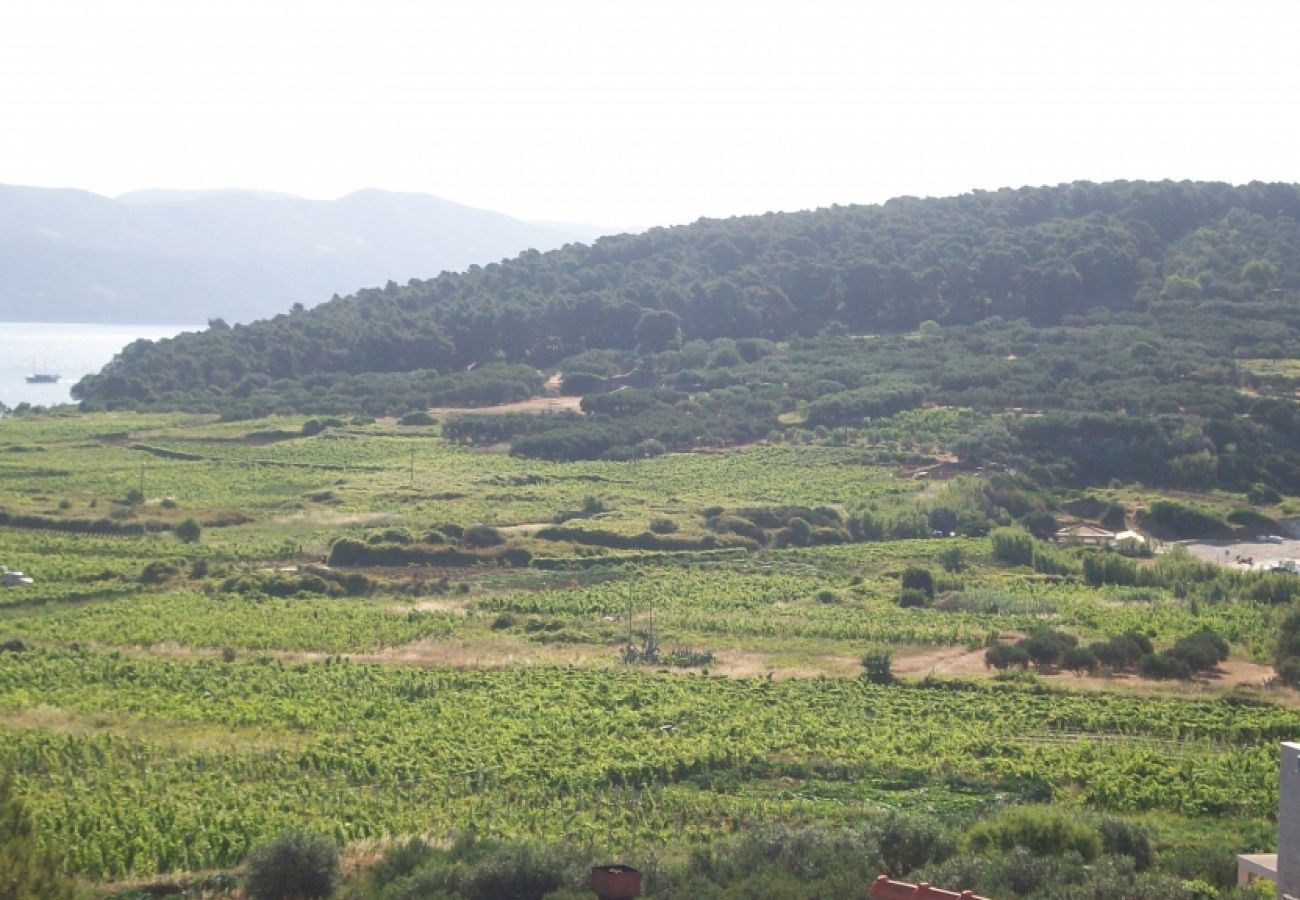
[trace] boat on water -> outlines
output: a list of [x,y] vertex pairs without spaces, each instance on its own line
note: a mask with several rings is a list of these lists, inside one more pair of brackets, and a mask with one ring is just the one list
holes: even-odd
[[60,375],[48,373],[35,372],[25,377],[28,384],[47,384],[58,383],[60,379]]

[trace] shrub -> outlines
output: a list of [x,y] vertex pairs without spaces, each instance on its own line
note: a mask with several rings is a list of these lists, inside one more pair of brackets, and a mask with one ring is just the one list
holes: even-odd
[[602,390],[605,385],[605,378],[600,375],[587,372],[577,371],[564,373],[561,383],[561,393],[567,396],[580,396]]
[[402,426],[428,426],[437,424],[437,420],[424,411],[412,411],[402,416],[399,420],[398,424]]
[[796,546],[807,546],[810,542],[812,530],[811,526],[807,520],[801,517],[791,517],[785,529],[789,534],[790,543]]
[[927,606],[931,599],[922,591],[914,589],[906,589],[901,592],[899,598],[898,603],[901,608],[923,608]]
[[1131,631],[1123,635],[1115,636],[1104,642],[1095,642],[1088,647],[1100,663],[1114,670],[1121,670],[1133,667],[1145,656],[1151,654],[1153,650],[1150,640],[1143,634]]
[[1169,656],[1185,663],[1191,672],[1195,673],[1212,669],[1219,663],[1227,659],[1230,652],[1230,647],[1227,641],[1210,629],[1204,629],[1177,640],[1172,648],[1166,652]]
[[669,518],[663,517],[652,519],[649,525],[649,529],[652,533],[662,535],[675,533],[679,527],[675,521]]
[[1153,854],[1149,838],[1145,830],[1127,823],[1122,820],[1108,817],[1101,820],[1098,829],[1104,851],[1108,854],[1126,856],[1132,858],[1136,871],[1144,871],[1152,865]]
[[762,544],[767,543],[767,535],[764,529],[749,519],[734,515],[720,515],[709,520],[708,525],[711,529],[719,533],[728,533],[741,535]]
[[193,518],[188,518],[177,524],[173,530],[177,538],[182,541],[188,543],[193,543],[198,541],[201,536],[201,527],[197,521]]
[[1077,639],[1070,635],[1049,629],[1038,629],[1021,643],[1028,654],[1030,659],[1038,669],[1057,663],[1068,649],[1077,647]]
[[1004,854],[1016,848],[1021,848],[1036,856],[1060,856],[1072,852],[1078,853],[1085,861],[1092,861],[1100,854],[1102,847],[1101,837],[1097,829],[1079,817],[1078,813],[1048,806],[1025,806],[1009,808],[977,823],[966,833],[966,845],[975,854],[990,856]]
[[1061,656],[1061,668],[1071,671],[1078,675],[1084,672],[1092,672],[1098,667],[1098,659],[1090,649],[1076,646],[1067,648]]
[[558,849],[537,850],[527,845],[510,844],[485,854],[484,858],[466,872],[461,881],[461,895],[468,900],[501,900],[508,897],[514,900],[538,900],[563,886],[568,879],[570,864],[560,856]]
[[1138,666],[1139,673],[1146,678],[1160,680],[1187,679],[1191,677],[1192,671],[1189,665],[1183,660],[1165,653],[1144,656]]
[[484,548],[498,545],[504,542],[502,535],[493,527],[481,524],[474,524],[465,529],[462,539],[465,545],[474,548]]
[[1002,671],[1014,667],[1027,668],[1030,662],[1029,652],[1020,644],[995,643],[987,649],[985,655],[985,665]]
[[939,554],[938,559],[944,570],[951,574],[958,574],[965,570],[967,565],[964,551],[960,545],[953,543],[945,547]]
[[243,883],[245,893],[253,900],[309,900],[331,896],[338,886],[340,875],[339,853],[334,844],[323,837],[300,831],[288,831],[253,849],[247,858]]
[[1018,528],[1000,528],[994,530],[991,535],[993,555],[998,560],[1013,565],[1033,566],[1035,550],[1035,542],[1031,535]]
[[150,585],[163,583],[179,575],[179,568],[168,561],[155,560],[148,563],[143,567],[139,580],[143,584]]
[[935,592],[935,588],[933,575],[928,569],[913,566],[905,569],[901,576],[901,586],[904,591],[915,590],[923,592],[929,601],[933,599]]
[[1058,521],[1051,513],[1044,510],[1038,510],[1030,513],[1022,520],[1025,528],[1035,537],[1041,540],[1046,540],[1054,536],[1059,527]]
[[1282,497],[1276,490],[1269,486],[1262,483],[1254,483],[1247,492],[1247,498],[1250,503],[1257,506],[1273,505],[1281,502]]
[[863,655],[861,661],[864,671],[864,677],[875,684],[890,684],[895,680],[892,671],[892,652],[886,647],[881,648],[873,648]]
[[1226,536],[1231,532],[1222,520],[1210,510],[1173,500],[1162,499],[1154,501],[1146,511],[1140,515],[1140,519],[1159,535],[1183,538],[1208,538]]

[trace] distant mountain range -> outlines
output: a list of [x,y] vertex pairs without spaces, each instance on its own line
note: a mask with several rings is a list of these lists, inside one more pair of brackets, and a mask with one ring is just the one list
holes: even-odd
[[215,317],[241,323],[285,312],[296,302],[310,307],[330,297],[396,279],[425,278],[511,257],[529,248],[544,251],[572,242],[589,242],[604,232],[591,226],[526,222],[426,195],[363,190],[334,201],[316,201],[283,194],[248,191],[141,191],[112,199],[79,190],[0,186],[0,321],[200,324]]

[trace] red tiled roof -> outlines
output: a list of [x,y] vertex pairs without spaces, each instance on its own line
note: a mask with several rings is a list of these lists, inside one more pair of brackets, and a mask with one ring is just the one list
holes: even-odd
[[949,897],[953,900],[986,900],[970,891],[956,892],[935,888],[926,883],[916,884],[893,881],[882,874],[871,886],[868,891],[868,897],[890,900],[942,900]]

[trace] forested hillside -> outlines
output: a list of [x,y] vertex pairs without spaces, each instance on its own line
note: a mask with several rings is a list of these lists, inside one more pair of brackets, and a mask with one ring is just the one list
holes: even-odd
[[584,416],[505,417],[491,422],[453,420],[444,433],[468,441],[510,441],[516,454],[560,458],[633,455],[774,436],[793,423],[819,438],[838,428],[880,427],[886,417],[920,406],[981,411],[977,427],[939,438],[972,462],[1030,462],[1045,479],[1133,477],[1189,484],[1272,484],[1300,491],[1300,459],[1290,450],[1300,432],[1286,361],[1300,356],[1300,191],[1294,185],[1118,182],[1017,190],[716,221],[595,241],[401,286],[396,283],[262,322],[130,346],[107,368],[75,388],[87,408],[176,408],[219,411],[229,418],[276,411],[400,413],[438,403],[495,403],[535,393],[539,367],[564,372],[567,393],[584,394]]

